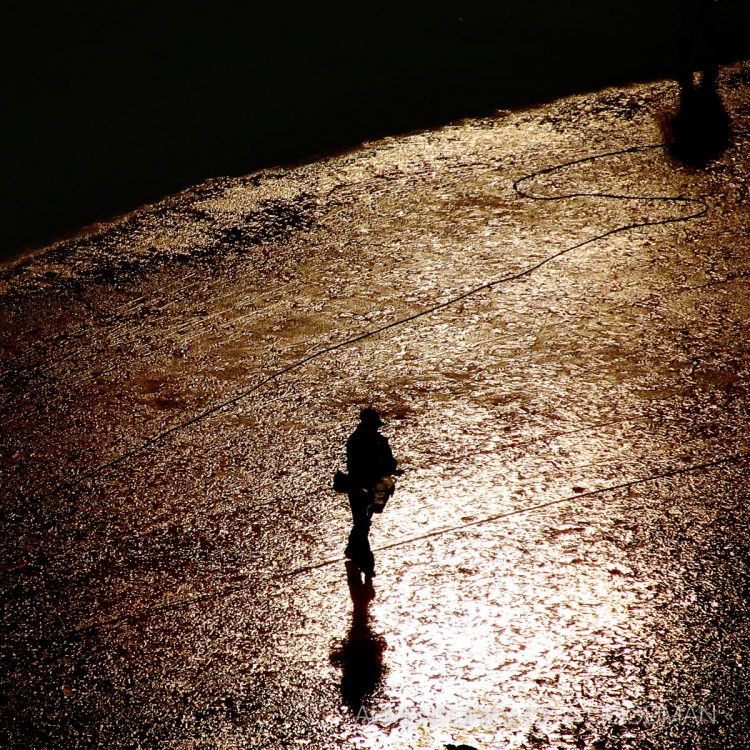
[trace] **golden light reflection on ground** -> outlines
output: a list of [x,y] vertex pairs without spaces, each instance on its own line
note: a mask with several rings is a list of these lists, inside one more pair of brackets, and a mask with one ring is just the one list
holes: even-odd
[[[373,605],[374,629],[383,633],[389,645],[385,655],[388,671],[377,702],[368,715],[368,725],[358,729],[365,747],[432,747],[457,739],[481,747],[513,746],[512,737],[520,741],[534,731],[548,732],[587,713],[595,716],[622,709],[623,694],[634,706],[641,697],[636,686],[623,684],[621,673],[598,661],[603,641],[612,654],[648,648],[632,615],[637,600],[622,578],[632,573],[623,567],[616,570],[599,556],[570,557],[567,542],[551,543],[544,530],[563,539],[582,527],[560,527],[554,511],[475,527],[472,531],[432,538],[425,549],[402,560],[397,549],[381,554],[383,574],[377,581],[378,596]],[[609,703],[602,703],[602,682],[610,683]],[[545,702],[545,685],[551,688]],[[527,544],[538,548],[531,554]],[[542,542],[546,552],[538,554]]]

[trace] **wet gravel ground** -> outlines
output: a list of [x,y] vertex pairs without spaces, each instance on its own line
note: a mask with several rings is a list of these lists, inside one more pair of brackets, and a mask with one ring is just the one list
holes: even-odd
[[[354,152],[299,167],[211,181],[3,269],[0,278],[2,385],[2,718],[0,746],[11,748],[441,748],[449,743],[480,748],[747,748],[750,730],[749,494],[750,67],[742,64],[722,69],[718,88],[731,122],[732,142],[720,157],[696,168],[660,149],[624,150],[661,142],[680,96],[670,81],[606,91],[365,145]],[[371,535],[377,566],[374,593],[347,576],[341,556],[350,518],[346,498],[329,490],[360,409],[371,404],[384,413],[386,433],[406,473]],[[651,196],[650,200],[581,196],[572,193]],[[611,155],[536,174],[541,170],[607,152]]]

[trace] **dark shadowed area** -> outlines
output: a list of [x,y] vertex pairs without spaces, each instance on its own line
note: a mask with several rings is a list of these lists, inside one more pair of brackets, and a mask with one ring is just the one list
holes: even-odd
[[41,243],[212,176],[246,173],[261,166],[294,162],[355,145],[363,139],[400,132],[615,83],[678,76],[679,68],[705,48],[708,30],[714,29],[716,55],[724,61],[741,58],[749,48],[744,34],[750,14],[744,1],[727,0],[717,3],[637,0],[605,6],[592,0],[564,4],[542,0],[523,2],[384,2],[333,7],[321,4],[155,3],[139,0],[113,5],[87,1],[46,6],[36,3],[7,3],[4,8],[6,127],[1,198],[5,216],[0,237],[0,259],[18,254],[24,247]]

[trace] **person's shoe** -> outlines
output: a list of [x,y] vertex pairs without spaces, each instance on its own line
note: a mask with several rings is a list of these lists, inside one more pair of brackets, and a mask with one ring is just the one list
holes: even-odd
[[372,601],[376,596],[374,587],[370,578],[366,578],[365,582],[362,586],[362,591],[365,601]]
[[350,586],[358,587],[362,585],[362,581],[360,571],[356,564],[348,560],[345,563],[345,567],[347,576],[347,580]]

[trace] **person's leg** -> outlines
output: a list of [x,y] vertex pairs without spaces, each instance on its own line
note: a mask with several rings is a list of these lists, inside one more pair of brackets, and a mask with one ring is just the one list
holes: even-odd
[[366,493],[360,490],[354,490],[347,493],[352,514],[352,521],[354,525],[361,523],[363,518],[369,518],[368,512],[367,512],[369,497]]
[[360,491],[353,491],[348,493],[349,502],[352,515],[352,527],[344,554],[350,559],[354,560],[363,546],[363,540],[366,540],[369,533],[370,520],[366,505],[367,499],[367,495]]
[[362,541],[364,537],[361,525],[354,523],[350,532],[344,553],[345,557],[355,562],[359,555],[359,551],[362,546]]
[[365,575],[368,580],[374,575],[374,556],[369,543],[369,531],[370,525],[368,520],[367,525],[363,524],[354,527],[350,536],[351,555],[351,559]]

